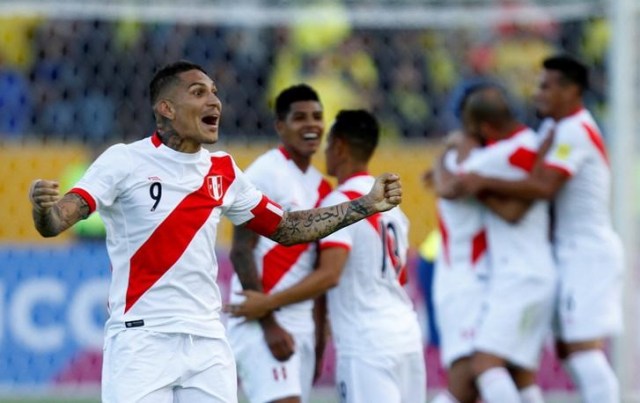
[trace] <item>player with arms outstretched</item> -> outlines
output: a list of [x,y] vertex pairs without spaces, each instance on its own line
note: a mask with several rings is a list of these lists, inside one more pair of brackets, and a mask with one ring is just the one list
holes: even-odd
[[238,168],[229,154],[222,152],[209,153],[202,145],[217,142],[221,108],[215,84],[200,66],[182,60],[158,70],[150,84],[150,93],[157,129],[153,135],[130,144],[115,144],[97,158],[72,190],[60,198],[57,181],[35,180],[29,191],[35,228],[45,237],[56,236],[97,209],[107,228],[107,246],[112,268],[112,280],[109,295],[109,318],[106,324],[102,384],[102,402],[177,402],[237,402],[235,361],[220,318],[221,299],[216,280],[218,268],[214,249],[218,223],[222,215],[278,242],[288,245],[315,240],[373,214],[393,208],[402,201],[398,176],[387,174],[378,177],[369,194],[356,200],[327,208],[286,212],[256,189]]

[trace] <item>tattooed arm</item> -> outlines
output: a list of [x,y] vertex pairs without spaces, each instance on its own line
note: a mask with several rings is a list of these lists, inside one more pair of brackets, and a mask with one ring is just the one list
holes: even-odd
[[314,241],[371,215],[388,210],[400,204],[402,196],[402,191],[398,175],[384,174],[377,178],[371,190],[368,194],[354,200],[329,207],[299,211],[285,212],[280,223],[270,238],[275,241],[285,245]]
[[[244,290],[262,291],[262,283],[258,275],[253,252],[258,240],[258,235],[252,231],[243,226],[234,227],[232,246],[230,253],[230,259],[232,263],[236,274]],[[260,326],[262,327],[265,340],[272,354],[277,360],[284,361],[290,358],[295,351],[295,343],[293,338],[285,329],[280,326],[271,312],[269,312],[259,319]]]
[[258,276],[253,254],[253,250],[257,243],[258,239],[258,235],[254,232],[242,226],[235,226],[233,232],[233,238],[230,253],[230,259],[233,265],[234,270],[244,290],[251,290],[262,291],[262,284]]
[[43,237],[52,237],[56,236],[70,227],[80,220],[88,217],[90,210],[88,205],[84,199],[78,195],[73,193],[66,194],[60,199],[58,182],[45,180],[37,180],[32,183],[29,193],[29,198],[32,204],[32,215],[35,227]]

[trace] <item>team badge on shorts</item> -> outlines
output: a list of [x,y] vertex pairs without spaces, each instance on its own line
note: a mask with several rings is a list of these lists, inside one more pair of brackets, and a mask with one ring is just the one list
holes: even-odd
[[213,176],[207,176],[207,186],[210,196],[216,201],[220,200],[223,195],[223,179],[221,175],[217,175]]

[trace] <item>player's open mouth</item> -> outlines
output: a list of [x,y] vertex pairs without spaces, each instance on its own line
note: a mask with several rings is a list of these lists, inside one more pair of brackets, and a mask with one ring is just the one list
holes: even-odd
[[212,126],[217,126],[219,120],[219,116],[213,115],[207,115],[209,116],[204,116],[201,120],[205,125]]
[[317,133],[309,132],[303,134],[303,138],[306,140],[315,140],[319,139],[320,135]]

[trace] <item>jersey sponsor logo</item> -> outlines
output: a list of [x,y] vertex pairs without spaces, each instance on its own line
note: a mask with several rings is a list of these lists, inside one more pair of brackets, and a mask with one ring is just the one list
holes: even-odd
[[224,193],[223,190],[223,179],[221,175],[216,175],[212,176],[208,176],[206,180],[207,182],[207,188],[211,197],[217,201],[221,199]]

